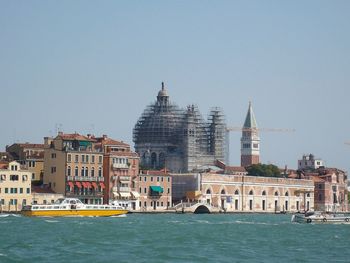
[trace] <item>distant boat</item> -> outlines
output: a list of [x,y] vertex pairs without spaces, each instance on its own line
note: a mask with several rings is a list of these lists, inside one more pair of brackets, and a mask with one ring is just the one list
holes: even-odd
[[26,216],[35,216],[58,217],[64,217],[71,216],[75,217],[79,216],[98,217],[102,217],[117,216],[127,214],[129,210],[127,210],[122,207],[114,205],[103,205],[83,204],[79,199],[73,198],[59,198],[54,204],[44,205],[34,205],[26,206],[22,209],[21,213]]
[[294,214],[291,219],[292,222],[301,223],[313,223],[318,224],[335,223],[339,223],[350,224],[350,214],[344,214],[332,213],[332,214],[321,212],[308,212],[304,214]]

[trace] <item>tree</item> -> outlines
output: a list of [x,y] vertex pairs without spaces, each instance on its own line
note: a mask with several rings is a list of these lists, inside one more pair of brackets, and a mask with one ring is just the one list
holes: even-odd
[[270,164],[269,165],[263,164],[253,164],[253,165],[246,167],[246,169],[248,173],[248,175],[256,176],[269,177],[282,177],[281,173],[278,167],[274,165]]

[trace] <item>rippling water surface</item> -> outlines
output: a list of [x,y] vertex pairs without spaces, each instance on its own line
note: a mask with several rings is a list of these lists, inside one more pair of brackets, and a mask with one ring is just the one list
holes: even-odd
[[7,217],[0,217],[0,262],[350,262],[350,225],[319,225],[290,223],[290,215],[225,214],[209,215],[179,214],[130,214],[125,217],[111,218],[32,218],[11,216]]

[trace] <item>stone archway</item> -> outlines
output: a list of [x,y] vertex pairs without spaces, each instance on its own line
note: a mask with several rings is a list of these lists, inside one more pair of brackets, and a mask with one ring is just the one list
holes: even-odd
[[203,205],[199,205],[195,210],[194,213],[197,214],[209,214],[210,212],[209,208],[207,206]]

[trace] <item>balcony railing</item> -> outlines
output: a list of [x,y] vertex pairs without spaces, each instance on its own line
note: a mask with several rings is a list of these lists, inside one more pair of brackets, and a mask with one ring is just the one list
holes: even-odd
[[70,192],[66,192],[66,196],[69,197],[101,197],[103,196],[103,192],[90,192],[86,193]]
[[113,169],[128,169],[129,168],[128,164],[113,163],[112,166]]
[[114,187],[112,188],[113,192],[131,192],[131,188],[129,187],[118,187],[120,188],[116,187]]
[[97,182],[102,182],[104,181],[104,177],[93,177],[77,176],[67,176],[67,181],[80,181]]

